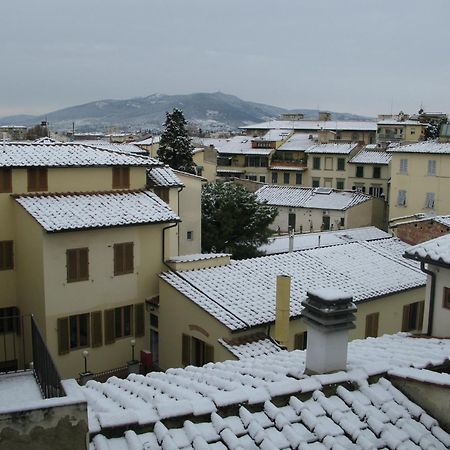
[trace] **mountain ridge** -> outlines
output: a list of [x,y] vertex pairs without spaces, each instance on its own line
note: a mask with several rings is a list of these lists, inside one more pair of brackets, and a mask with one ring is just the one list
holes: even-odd
[[[103,99],[64,108],[41,115],[32,116],[28,115],[17,115],[0,118],[0,125],[22,125],[31,126],[44,120],[48,121],[52,130],[65,131],[72,130],[72,125],[75,121],[75,129],[80,132],[95,131],[106,131],[112,128],[123,131],[149,130],[154,131],[162,130],[166,112],[176,108],[183,110],[185,117],[193,126],[210,131],[236,130],[239,126],[276,119],[283,113],[301,112],[308,118],[317,118],[319,110],[298,108],[292,110],[271,105],[243,100],[236,96],[219,92],[210,93],[200,92],[200,93],[172,95],[154,93],[144,97],[137,97],[126,99]],[[332,113],[333,120],[370,120],[370,118],[347,113]]]

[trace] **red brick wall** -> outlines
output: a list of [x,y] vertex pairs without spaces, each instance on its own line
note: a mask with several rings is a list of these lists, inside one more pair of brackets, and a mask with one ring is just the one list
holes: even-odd
[[450,232],[450,228],[432,220],[427,221],[423,221],[399,225],[396,234],[399,239],[412,245],[418,244],[444,235]]

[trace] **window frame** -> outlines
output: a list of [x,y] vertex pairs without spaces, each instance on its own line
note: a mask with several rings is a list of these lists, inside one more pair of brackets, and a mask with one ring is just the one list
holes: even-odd
[[397,206],[406,206],[407,204],[407,191],[403,189],[399,189],[398,191],[397,198]]
[[[134,311],[133,305],[125,305],[118,307],[114,308],[114,321],[113,325],[114,331],[114,340],[125,338],[133,337],[133,315]],[[125,333],[128,327],[129,333]],[[126,311],[130,311],[127,315]]]
[[303,181],[303,176],[301,172],[296,172],[295,175],[295,184],[298,185],[302,185]]
[[408,159],[406,158],[401,158],[400,161],[399,173],[402,174],[407,174],[408,172]]
[[20,311],[18,307],[14,306],[4,307],[0,308],[0,334],[14,333],[18,335],[20,334]]
[[332,171],[333,169],[333,157],[327,157],[326,155],[324,162],[324,170],[328,171]]
[[402,326],[401,328],[401,332],[416,331],[414,330],[421,331],[423,325],[424,307],[425,301],[417,301],[403,306]]
[[188,241],[192,241],[193,239],[193,232],[192,230],[188,230],[186,233],[186,238]]
[[[345,190],[345,180],[343,179],[337,179],[336,182],[336,189],[339,190]],[[342,187],[339,186],[341,185]]]
[[373,313],[367,314],[365,318],[365,338],[372,337],[378,337],[379,331],[379,318],[380,314],[379,312],[375,312]]
[[130,189],[130,167],[125,166],[112,167],[112,189]]
[[381,177],[381,167],[379,166],[374,166],[373,169],[372,178],[376,179],[380,179]]
[[364,166],[362,165],[358,165],[360,166],[356,166],[356,170],[355,174],[356,178],[364,178]]
[[425,204],[425,208],[428,209],[434,209],[436,200],[436,197],[434,192],[426,192]]
[[290,184],[290,173],[288,172],[284,172],[283,175],[283,184],[287,185]]
[[124,243],[115,243],[113,246],[113,272],[114,276],[126,275],[127,274],[134,273],[134,242],[126,242]]
[[[91,338],[90,334],[90,328],[91,322],[90,313],[81,313],[83,314],[72,315],[68,316],[69,324],[69,351],[72,351],[84,348],[90,347],[90,342]],[[86,343],[84,344],[81,343],[81,319],[85,319],[85,323],[84,326],[86,330]],[[76,345],[72,346],[72,324],[75,323]]]
[[0,242],[0,271],[14,270],[14,240],[5,240]]
[[427,175],[430,176],[436,176],[437,170],[437,161],[435,160],[428,160],[428,166]]
[[321,157],[314,156],[313,159],[313,170],[321,170]]
[[[66,279],[67,283],[80,282],[89,280],[89,248],[87,247],[78,248],[66,249]],[[75,255],[75,262],[76,266],[75,271],[77,276],[71,277],[70,256],[71,252]],[[86,274],[81,273],[83,272],[81,264],[82,264],[83,253],[86,253]]]
[[272,184],[277,184],[278,182],[278,173],[276,172],[272,172],[271,178]]
[[442,305],[444,309],[450,309],[450,287],[444,287],[443,290],[443,301]]
[[346,159],[344,158],[337,158],[337,171],[345,171],[345,167]]
[[47,167],[29,167],[27,170],[27,192],[41,192],[48,191],[48,171]]

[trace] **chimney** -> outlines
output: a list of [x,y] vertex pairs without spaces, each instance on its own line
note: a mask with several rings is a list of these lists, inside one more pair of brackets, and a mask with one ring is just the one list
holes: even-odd
[[289,241],[289,253],[293,252],[294,244],[294,231],[293,227],[289,227],[289,233],[288,231]]
[[301,303],[304,307],[302,315],[307,325],[308,336],[305,372],[319,374],[332,372],[346,369],[347,362],[348,330],[355,328],[354,324],[356,307],[352,300],[352,296],[333,288],[322,288],[307,292],[307,298]]
[[277,275],[276,296],[276,308],[275,331],[275,339],[282,345],[287,347],[289,338],[289,320],[290,298],[291,277],[286,275]]

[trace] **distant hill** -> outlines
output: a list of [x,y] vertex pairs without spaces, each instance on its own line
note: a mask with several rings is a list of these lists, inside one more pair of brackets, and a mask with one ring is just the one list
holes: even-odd
[[[52,130],[62,131],[71,130],[73,121],[77,131],[105,131],[114,127],[117,131],[150,130],[154,131],[161,130],[165,117],[165,113],[176,107],[182,110],[187,120],[195,126],[207,130],[233,130],[243,125],[276,119],[284,112],[301,112],[305,114],[305,118],[318,116],[318,110],[304,109],[289,110],[269,105],[245,101],[235,96],[217,92],[215,93],[199,93],[184,95],[175,95],[153,94],[149,96],[122,100],[103,100],[70,107],[59,110],[40,116],[19,115],[0,118],[0,125],[33,125],[47,119]],[[354,119],[363,120],[368,118],[345,113],[333,113],[333,120],[349,120]]]

